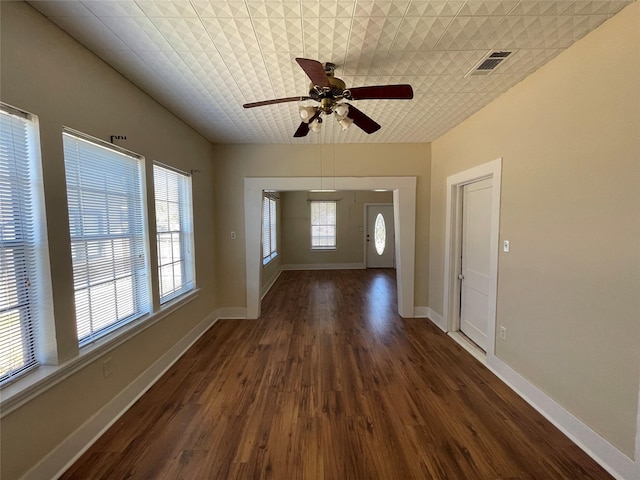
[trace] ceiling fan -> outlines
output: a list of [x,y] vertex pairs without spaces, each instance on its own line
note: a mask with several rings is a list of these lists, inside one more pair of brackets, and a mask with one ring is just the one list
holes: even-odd
[[310,90],[308,96],[296,96],[249,103],[243,104],[244,109],[280,103],[310,100],[318,102],[319,106],[299,106],[299,112],[302,122],[294,134],[294,137],[305,137],[310,131],[319,132],[324,116],[334,114],[342,128],[346,129],[353,123],[368,134],[373,133],[381,128],[379,124],[345,100],[390,99],[413,99],[413,91],[411,85],[406,84],[356,87],[348,89],[342,80],[334,76],[336,65],[328,62],[323,65],[319,61],[305,58],[296,58],[297,62],[304,71],[311,81]]

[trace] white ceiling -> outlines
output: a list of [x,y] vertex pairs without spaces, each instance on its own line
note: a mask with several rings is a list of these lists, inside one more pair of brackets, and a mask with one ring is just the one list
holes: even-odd
[[[28,2],[192,127],[215,143],[303,143],[428,142],[437,138],[526,77],[634,0],[566,0],[546,1],[518,0],[402,1],[326,0],[260,1],[256,0],[70,1],[45,0]],[[333,118],[325,120],[321,134],[309,133],[305,138],[292,138],[300,122],[296,102],[244,109],[242,103],[308,94],[309,80],[294,59],[299,56],[337,64],[336,76],[343,79],[348,87],[405,83],[413,85],[414,100],[363,100],[351,102],[383,127],[369,136],[355,126],[344,132]],[[464,76],[491,50],[516,50],[513,55],[488,76]]]

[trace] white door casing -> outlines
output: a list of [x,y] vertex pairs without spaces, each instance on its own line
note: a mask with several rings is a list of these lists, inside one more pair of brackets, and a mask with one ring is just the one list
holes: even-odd
[[460,284],[458,276],[461,270],[461,237],[460,233],[462,226],[462,190],[464,185],[487,178],[492,178],[490,243],[489,262],[488,297],[488,317],[486,354],[487,362],[495,357],[495,346],[497,291],[500,204],[502,159],[498,159],[452,175],[447,178],[446,202],[445,251],[443,311],[441,328],[448,332],[458,331],[460,327]]
[[[367,268],[393,268],[395,265],[395,232],[394,225],[393,204],[365,204],[366,217],[365,240],[365,251],[366,259],[365,263]],[[376,228],[379,224],[384,226],[384,238],[377,238],[376,233]],[[384,241],[382,245],[380,241]]]
[[460,295],[460,330],[485,352],[487,348],[487,343],[489,315],[488,301],[489,289],[490,244],[491,238],[491,218],[492,178],[482,180],[464,185],[462,189],[462,221]]
[[[338,190],[372,190],[382,189],[393,191],[396,267],[396,273],[398,297],[398,314],[404,318],[411,318],[414,314],[415,243],[416,189],[417,179],[414,175],[402,177],[331,177],[331,188]],[[245,318],[256,319],[260,316],[261,269],[262,265],[261,257],[262,191],[293,191],[327,189],[324,177],[245,177],[244,182],[245,232],[246,311]]]

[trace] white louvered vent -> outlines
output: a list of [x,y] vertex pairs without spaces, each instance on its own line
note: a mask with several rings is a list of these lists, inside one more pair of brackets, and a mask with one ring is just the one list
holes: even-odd
[[513,53],[513,51],[491,51],[466,74],[465,77],[472,76],[483,76],[491,73]]

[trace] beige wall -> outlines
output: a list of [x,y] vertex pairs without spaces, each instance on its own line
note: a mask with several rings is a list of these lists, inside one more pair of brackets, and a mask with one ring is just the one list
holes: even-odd
[[[340,191],[331,193],[301,192],[283,192],[282,197],[283,229],[283,265],[344,264],[364,264],[364,204],[369,203],[393,203],[393,192],[351,191]],[[312,251],[310,247],[311,238],[310,223],[310,209],[309,200],[336,200],[337,228],[336,250],[320,251]]]
[[507,328],[507,341],[496,340],[496,355],[630,457],[634,455],[639,382],[640,346],[640,161],[640,7],[637,1],[517,86],[432,144],[431,230],[429,307],[442,314],[445,223],[445,184],[447,176],[502,156],[503,160],[500,240],[510,239],[512,251],[499,257],[497,323]]
[[[416,211],[415,305],[427,307],[429,251],[429,233],[430,157],[430,144],[349,144],[341,145],[215,145],[215,187],[216,205],[225,205],[216,211],[216,229],[219,233],[217,247],[219,293],[228,307],[246,307],[245,249],[244,236],[244,177],[325,177],[324,188],[331,188],[331,176],[341,177],[388,176],[417,176]],[[238,231],[237,240],[230,240],[229,231]]]
[[108,379],[103,379],[101,358],[1,419],[1,477],[7,480],[17,478],[74,431],[219,306],[214,273],[214,228],[212,148],[210,144],[43,17],[23,2],[1,2],[1,39],[0,98],[5,102],[39,116],[58,350],[61,361],[73,359],[78,353],[75,330],[72,277],[61,132],[64,125],[106,140],[112,135],[127,135],[127,141],[119,144],[146,157],[148,192],[152,182],[151,161],[156,160],[187,171],[197,169],[202,171],[193,177],[193,199],[197,284],[201,291],[195,300],[109,353],[114,372]]

